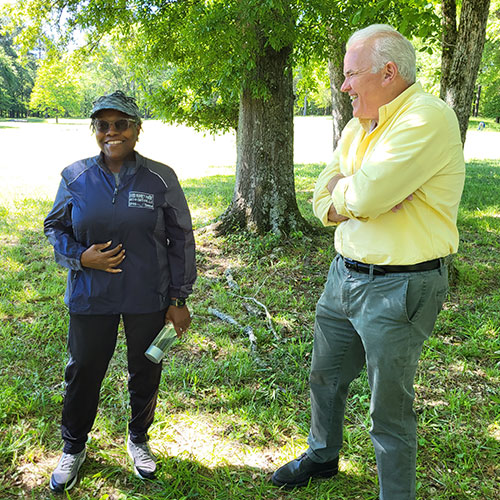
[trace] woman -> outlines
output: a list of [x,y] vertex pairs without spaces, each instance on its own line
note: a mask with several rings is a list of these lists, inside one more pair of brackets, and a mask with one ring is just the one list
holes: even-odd
[[74,485],[85,456],[85,445],[96,415],[101,384],[115,348],[119,321],[123,320],[127,346],[131,413],[127,449],[138,477],[151,479],[155,477],[156,463],[147,443],[147,432],[153,420],[161,373],[161,364],[153,364],[143,354],[165,323],[172,322],[179,337],[189,327],[191,320],[185,301],[190,294],[196,278],[195,247],[190,213],[184,195],[173,169],[143,157],[134,150],[141,128],[140,112],[134,100],[118,91],[95,100],[91,116],[93,129],[101,152],[98,156],[78,161],[63,170],[61,183],[53,207],[44,222],[45,233],[54,248],[56,261],[69,269],[65,299],[70,315],[68,340],[69,358],[65,373],[66,390],[62,415],[63,454],[51,477],[50,488],[54,491],[64,491]]

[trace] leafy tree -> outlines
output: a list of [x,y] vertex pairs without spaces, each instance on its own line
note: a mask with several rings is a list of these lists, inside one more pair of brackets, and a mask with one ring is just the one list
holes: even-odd
[[[55,0],[51,8],[39,0],[23,0],[25,10],[38,17],[40,27],[48,16],[65,8],[70,24],[86,30],[96,39],[118,27],[125,38],[132,33],[137,36],[136,53],[152,67],[161,67],[170,76],[151,97],[152,106],[165,118],[215,130],[235,127],[238,135],[236,185],[232,203],[223,217],[222,230],[230,230],[235,226],[252,228],[259,232],[290,233],[306,226],[298,210],[295,197],[293,169],[293,111],[292,58],[294,47],[300,47],[303,52],[310,50],[310,43],[300,45],[299,30],[305,29],[314,9],[324,9],[324,2],[317,0],[294,2],[283,0],[214,0],[210,2],[195,0],[187,2],[144,0],[84,2]],[[32,29],[25,36],[35,36]]]
[[485,116],[496,118],[498,122],[500,119],[500,0],[493,0],[491,4],[489,18],[486,31],[486,40],[481,65],[478,76],[478,82],[481,86],[480,113]]
[[[8,116],[12,118],[18,118],[26,115],[27,111],[27,102],[33,85],[35,68],[33,59],[29,56],[23,59],[18,54],[13,43],[13,36],[6,32],[5,27],[8,22],[7,18],[0,18],[0,116]],[[5,34],[1,34],[3,29]]]
[[439,97],[440,87],[441,65],[441,44],[440,40],[435,40],[431,43],[424,39],[413,39],[412,42],[416,48],[417,64],[417,78],[427,92],[431,93]]
[[106,36],[100,42],[99,46],[91,48],[83,47],[73,52],[71,59],[72,66],[76,69],[81,101],[80,116],[88,117],[91,111],[93,102],[97,97],[119,89],[124,91],[127,95],[133,96],[143,108],[147,116],[147,111],[144,107],[144,97],[139,84],[135,76],[136,71],[149,74],[141,64],[139,69],[136,62],[131,60],[128,53],[129,45],[123,41],[116,40],[110,36]]
[[50,117],[55,117],[57,123],[59,117],[71,115],[75,116],[79,114],[80,104],[78,86],[72,67],[65,59],[56,55],[52,55],[40,63],[38,70],[36,80],[31,96],[30,105],[31,109],[38,111]]
[[295,111],[296,114],[300,112],[303,114],[324,114],[331,113],[331,94],[327,63],[320,60],[314,60],[307,64],[299,67],[294,73]]

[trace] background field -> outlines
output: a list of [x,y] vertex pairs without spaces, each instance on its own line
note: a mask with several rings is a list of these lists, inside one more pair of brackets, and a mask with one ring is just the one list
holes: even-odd
[[[0,121],[0,141],[2,148],[0,159],[0,182],[2,187],[0,199],[30,193],[53,198],[60,179],[60,170],[77,159],[97,155],[98,149],[89,127],[90,120],[62,119],[56,124],[54,118],[44,122]],[[149,120],[144,123],[137,149],[141,154],[170,165],[181,179],[194,178],[218,174],[233,175],[236,159],[236,142],[234,133],[213,135],[196,132],[192,128],[165,124],[159,121]],[[332,123],[329,117],[295,117],[295,135],[294,160],[296,164],[328,163],[332,155]],[[466,160],[500,158],[499,134],[491,129],[495,125],[491,123],[486,131],[470,130],[465,147]]]
[[[171,164],[178,171],[193,214],[198,251],[199,280],[189,304],[194,316],[192,328],[165,363],[156,420],[151,432],[152,446],[159,456],[160,472],[157,482],[141,482],[133,476],[124,445],[128,411],[126,349],[122,336],[103,387],[100,407],[79,484],[63,498],[93,500],[183,500],[187,499],[218,500],[374,500],[377,496],[376,464],[368,433],[369,393],[364,372],[353,385],[346,415],[345,440],[339,476],[332,481],[316,482],[301,491],[287,492],[269,486],[269,473],[305,450],[309,421],[308,377],[314,312],[334,252],[330,230],[314,235],[298,233],[283,241],[271,236],[256,238],[242,232],[225,238],[216,237],[207,225],[225,209],[231,198],[234,181],[234,136],[204,137],[187,129],[146,122],[138,151]],[[66,349],[67,313],[62,301],[66,272],[53,262],[52,251],[42,233],[42,223],[58,183],[60,169],[73,160],[97,153],[86,123],[43,124],[0,122],[0,183],[0,499],[51,499],[47,483],[61,451],[59,428]],[[498,132],[472,132],[465,151],[468,158],[466,186],[459,216],[461,239],[453,285],[433,336],[424,349],[416,383],[416,407],[419,419],[418,498],[428,500],[499,499],[500,425],[500,157]],[[314,224],[310,201],[315,180],[329,156],[329,120],[322,118],[297,119],[295,179],[299,206],[304,216]],[[211,307],[231,315],[243,326],[251,326],[258,344],[252,352],[246,332],[213,316]],[[266,306],[272,318],[272,331],[253,298]],[[225,274],[229,268],[240,290],[230,289]]]

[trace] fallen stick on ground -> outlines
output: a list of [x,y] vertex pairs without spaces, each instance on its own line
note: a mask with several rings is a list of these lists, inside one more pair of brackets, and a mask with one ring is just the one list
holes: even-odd
[[240,329],[248,336],[250,343],[251,351],[256,353],[257,347],[257,341],[253,330],[250,326],[242,327],[235,319],[228,315],[216,309],[212,308],[208,308],[208,312],[221,320],[229,323],[236,326]]

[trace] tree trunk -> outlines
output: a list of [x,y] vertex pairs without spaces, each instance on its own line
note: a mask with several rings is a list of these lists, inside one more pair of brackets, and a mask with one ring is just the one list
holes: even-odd
[[330,79],[330,84],[332,101],[333,143],[333,149],[335,150],[341,135],[342,130],[352,117],[352,107],[350,99],[347,93],[341,92],[340,89],[344,79],[343,74],[343,69],[338,62],[330,59],[328,64]]
[[445,100],[445,92],[448,86],[449,78],[454,51],[456,46],[457,34],[456,15],[457,17],[456,4],[456,0],[442,0],[442,44],[441,67],[441,79],[440,98]]
[[473,115],[474,117],[478,117],[479,112],[479,108],[481,93],[482,86],[480,85],[478,85],[477,90],[475,97],[474,107],[473,108]]
[[481,60],[485,39],[486,24],[489,12],[490,0],[462,0],[460,19],[458,31],[454,29],[456,14],[456,7],[455,0],[443,0],[444,29],[443,34],[442,73],[440,96],[455,110],[459,121],[462,143],[465,141],[469,118],[474,94],[475,84]]
[[352,106],[348,94],[340,90],[344,80],[343,69],[343,62],[345,54],[345,45],[343,42],[335,41],[331,35],[330,51],[328,64],[332,104],[333,140],[333,149],[335,150],[343,129],[347,123],[352,117]]
[[244,85],[241,93],[237,137],[237,150],[236,181],[232,202],[221,218],[217,228],[219,233],[226,233],[238,228],[245,228],[260,234],[270,232],[281,235],[308,228],[308,224],[301,216],[297,205],[295,193],[293,153],[293,80],[289,59],[292,48],[286,47],[278,51],[267,45],[257,59],[255,78],[269,91],[266,97],[256,97],[249,86]]

